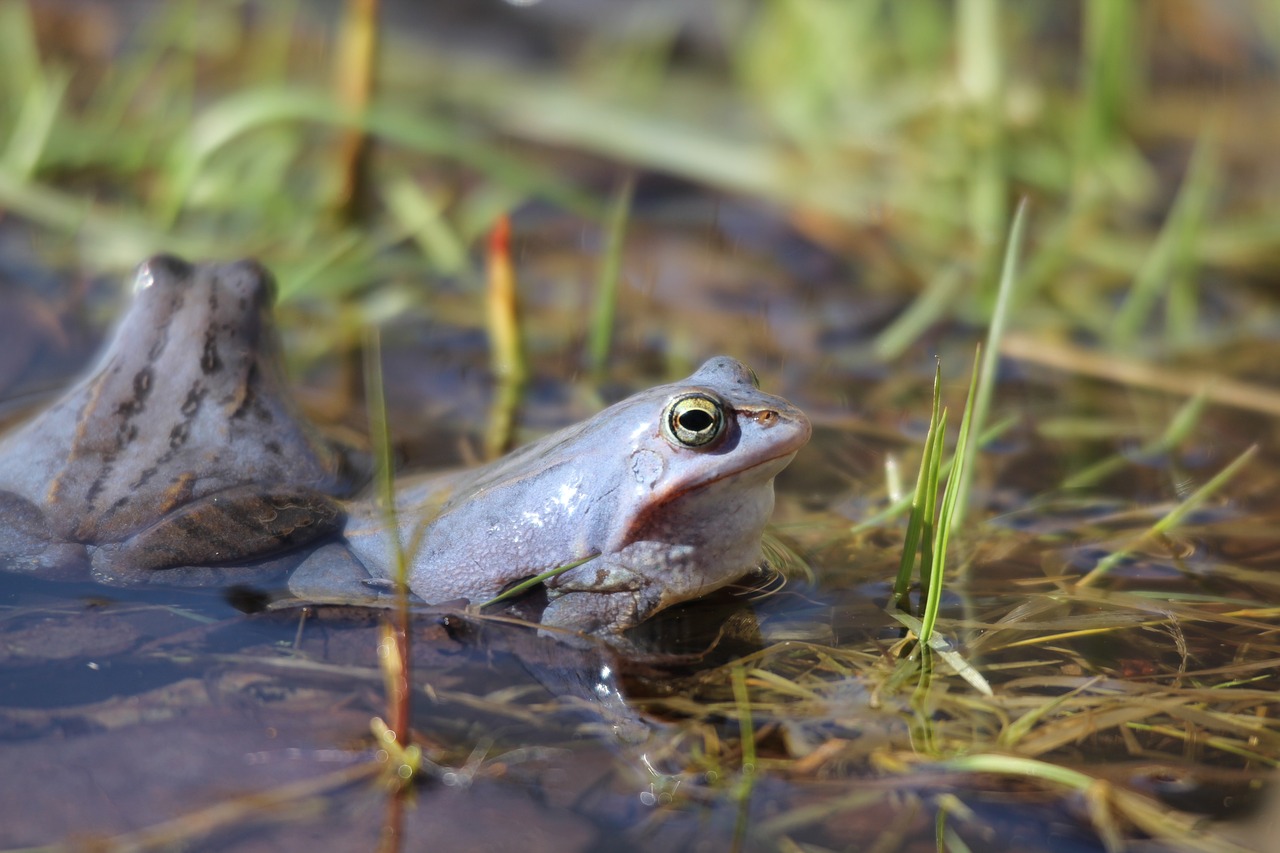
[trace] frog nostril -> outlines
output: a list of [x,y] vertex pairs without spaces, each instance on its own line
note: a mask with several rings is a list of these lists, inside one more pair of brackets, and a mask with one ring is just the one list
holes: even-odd
[[227,265],[224,269],[224,275],[233,282],[236,287],[242,294],[251,296],[260,305],[270,305],[274,303],[277,295],[277,286],[273,275],[260,263],[251,259],[244,259]]

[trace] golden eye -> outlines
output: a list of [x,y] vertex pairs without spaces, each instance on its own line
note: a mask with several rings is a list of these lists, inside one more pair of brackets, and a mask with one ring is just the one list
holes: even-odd
[[677,397],[667,405],[662,418],[662,431],[665,438],[675,446],[695,448],[703,448],[715,441],[723,434],[725,427],[724,407],[720,400],[705,393],[694,392]]

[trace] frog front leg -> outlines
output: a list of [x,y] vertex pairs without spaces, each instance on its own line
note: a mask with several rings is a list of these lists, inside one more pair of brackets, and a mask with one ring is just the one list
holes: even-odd
[[642,622],[658,609],[660,596],[649,596],[644,589],[617,592],[574,591],[552,596],[543,612],[541,622],[543,626],[564,628],[579,632],[597,634],[618,634]]
[[662,603],[662,594],[643,573],[617,560],[614,554],[614,559],[599,557],[547,581],[548,604],[541,617],[542,625],[569,628],[588,633],[617,634],[641,622],[659,609]]
[[106,543],[93,550],[91,558],[94,577],[108,583],[128,583],[139,579],[153,569],[246,562],[300,546],[340,530],[346,515],[337,501],[316,491],[304,488],[271,490],[258,486],[241,486],[218,492],[187,504],[118,542]]

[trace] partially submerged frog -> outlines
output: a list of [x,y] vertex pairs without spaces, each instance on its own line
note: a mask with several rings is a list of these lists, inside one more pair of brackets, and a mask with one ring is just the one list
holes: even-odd
[[344,513],[334,497],[348,494],[359,485],[344,455],[320,438],[296,412],[286,389],[271,311],[275,288],[270,274],[254,262],[194,266],[162,255],[138,267],[133,302],[96,369],[42,414],[0,440],[0,562],[8,569],[54,572],[91,561],[96,577],[119,582],[150,569],[248,560],[294,547],[339,529]]
[[[49,570],[91,558],[95,575],[108,582],[129,581],[154,569],[241,562],[302,545],[341,529],[344,538],[315,550],[294,573],[289,588],[302,598],[360,597],[392,576],[396,557],[386,509],[369,500],[344,506],[335,501],[354,485],[338,454],[296,414],[283,385],[270,309],[273,289],[269,275],[254,263],[191,266],[171,258],[155,258],[139,268],[135,300],[97,370],[53,406],[0,443],[0,564],[11,569]],[[760,392],[753,372],[735,360],[719,356],[683,381],[646,390],[480,469],[398,482],[396,509],[412,592],[427,602],[488,600],[523,579],[586,560],[545,581],[548,597],[542,624],[616,634],[663,608],[724,587],[757,565],[761,558],[761,535],[773,508],[773,479],[809,439],[809,420],[785,400]]]
[[[397,484],[396,510],[413,593],[430,603],[460,598],[482,603],[520,580],[588,559],[545,582],[549,599],[542,624],[610,634],[634,626],[662,608],[706,594],[737,580],[761,561],[761,535],[774,507],[773,481],[810,437],[810,425],[804,414],[783,399],[760,392],[753,372],[734,359],[712,358],[685,380],[640,392],[576,424],[470,472]],[[397,562],[384,508],[369,502],[352,506],[344,534],[347,545],[372,576],[387,578]],[[333,588],[357,573],[328,545],[297,570],[290,587],[303,596]]]

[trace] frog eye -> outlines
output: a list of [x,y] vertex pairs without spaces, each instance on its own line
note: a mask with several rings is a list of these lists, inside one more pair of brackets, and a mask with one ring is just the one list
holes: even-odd
[[672,444],[678,447],[701,448],[711,444],[723,434],[725,428],[724,405],[720,400],[706,393],[690,393],[675,398],[667,405],[662,418],[662,434]]

